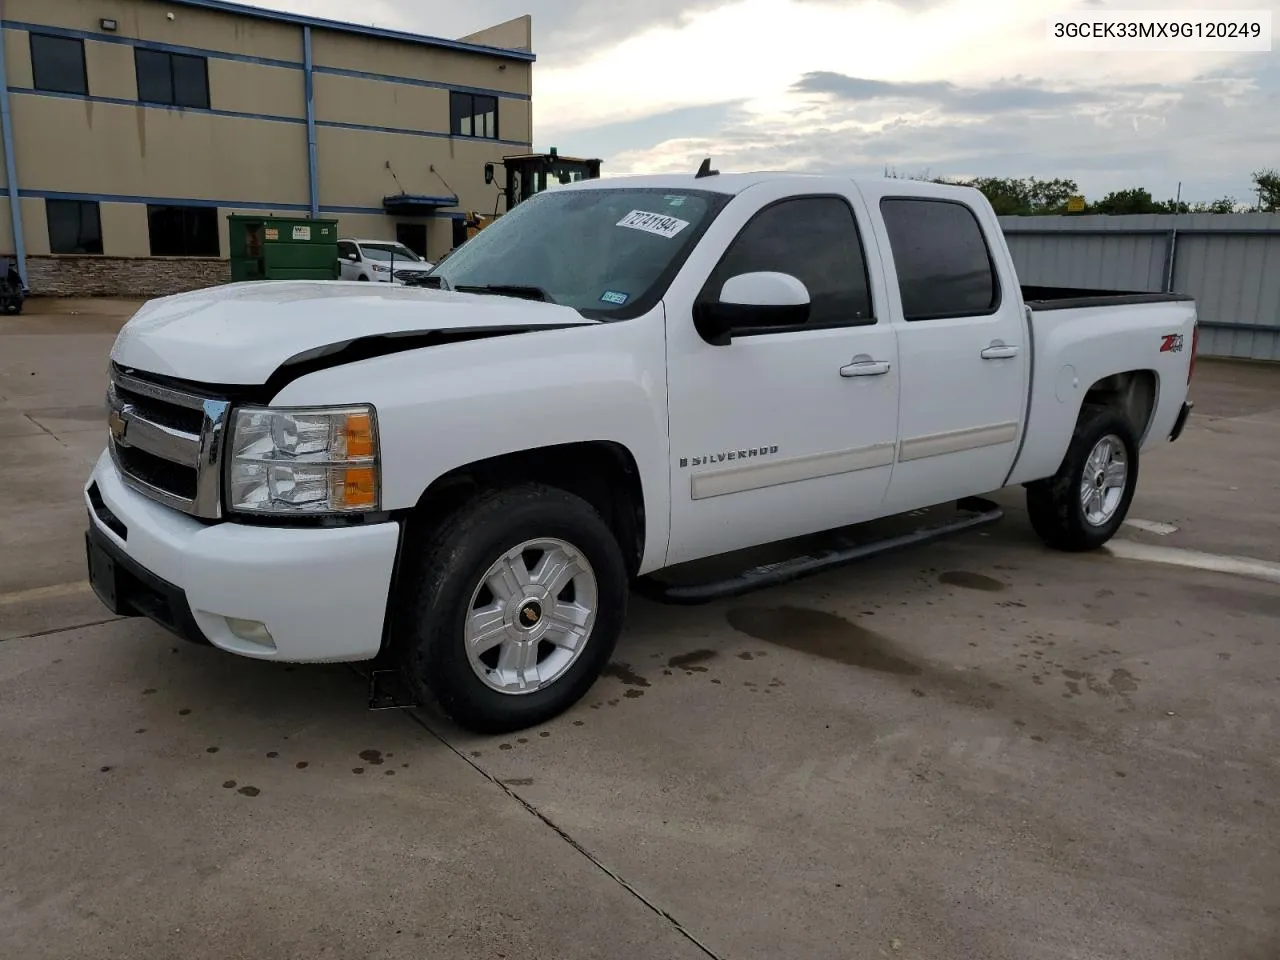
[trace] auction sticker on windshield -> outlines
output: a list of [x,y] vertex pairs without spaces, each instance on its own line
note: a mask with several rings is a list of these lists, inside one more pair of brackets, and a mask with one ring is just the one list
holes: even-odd
[[637,210],[633,210],[618,222],[616,226],[639,230],[668,238],[674,237],[684,229],[689,226],[689,222],[672,216]]

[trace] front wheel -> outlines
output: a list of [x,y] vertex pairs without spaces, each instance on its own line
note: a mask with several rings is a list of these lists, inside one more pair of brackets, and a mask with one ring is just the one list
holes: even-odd
[[1054,477],[1031,484],[1027,489],[1027,505],[1033,528],[1046,544],[1060,550],[1076,552],[1096,549],[1111,539],[1125,519],[1136,488],[1139,462],[1138,447],[1132,426],[1122,414],[1110,407],[1089,407],[1082,413],[1062,465]]
[[479,733],[503,733],[543,723],[574,705],[598,678],[614,649],[625,617],[628,583],[624,557],[609,527],[590,504],[566,492],[537,484],[483,494],[449,518],[419,551],[403,599],[407,619],[402,644],[402,663],[419,694],[429,696],[460,725]]

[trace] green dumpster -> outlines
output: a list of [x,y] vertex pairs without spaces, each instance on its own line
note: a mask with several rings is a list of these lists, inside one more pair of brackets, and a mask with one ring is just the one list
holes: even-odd
[[335,280],[340,276],[337,251],[338,221],[303,218],[260,217],[232,214],[228,218],[231,273],[233,281],[318,279]]

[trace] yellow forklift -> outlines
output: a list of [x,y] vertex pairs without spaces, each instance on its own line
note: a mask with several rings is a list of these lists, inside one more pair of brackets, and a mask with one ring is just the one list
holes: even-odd
[[[505,203],[505,213],[521,202],[557,184],[566,184],[600,177],[601,160],[560,156],[554,146],[549,153],[506,156],[501,162],[505,172],[505,183],[498,184],[498,194],[492,216],[487,216],[471,210],[465,221],[466,238],[470,239],[501,215],[499,208]],[[496,164],[487,162],[484,169],[485,183],[490,186],[496,183]]]

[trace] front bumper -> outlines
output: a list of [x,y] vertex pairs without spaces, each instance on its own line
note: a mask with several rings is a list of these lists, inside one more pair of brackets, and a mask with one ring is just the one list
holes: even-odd
[[[90,517],[86,541],[91,582],[100,599],[117,614],[146,616],[182,637],[247,657],[294,662],[368,661],[379,653],[399,540],[400,526],[393,522],[335,528],[279,528],[226,523],[208,525],[153,502],[124,484],[108,454],[103,452],[85,488],[83,497]],[[247,639],[233,631],[228,619],[261,623],[270,636]]]
[[1179,413],[1169,435],[1169,442],[1174,442],[1179,438],[1184,429],[1190,414],[1194,406],[1192,402],[1188,401],[1183,403]]

